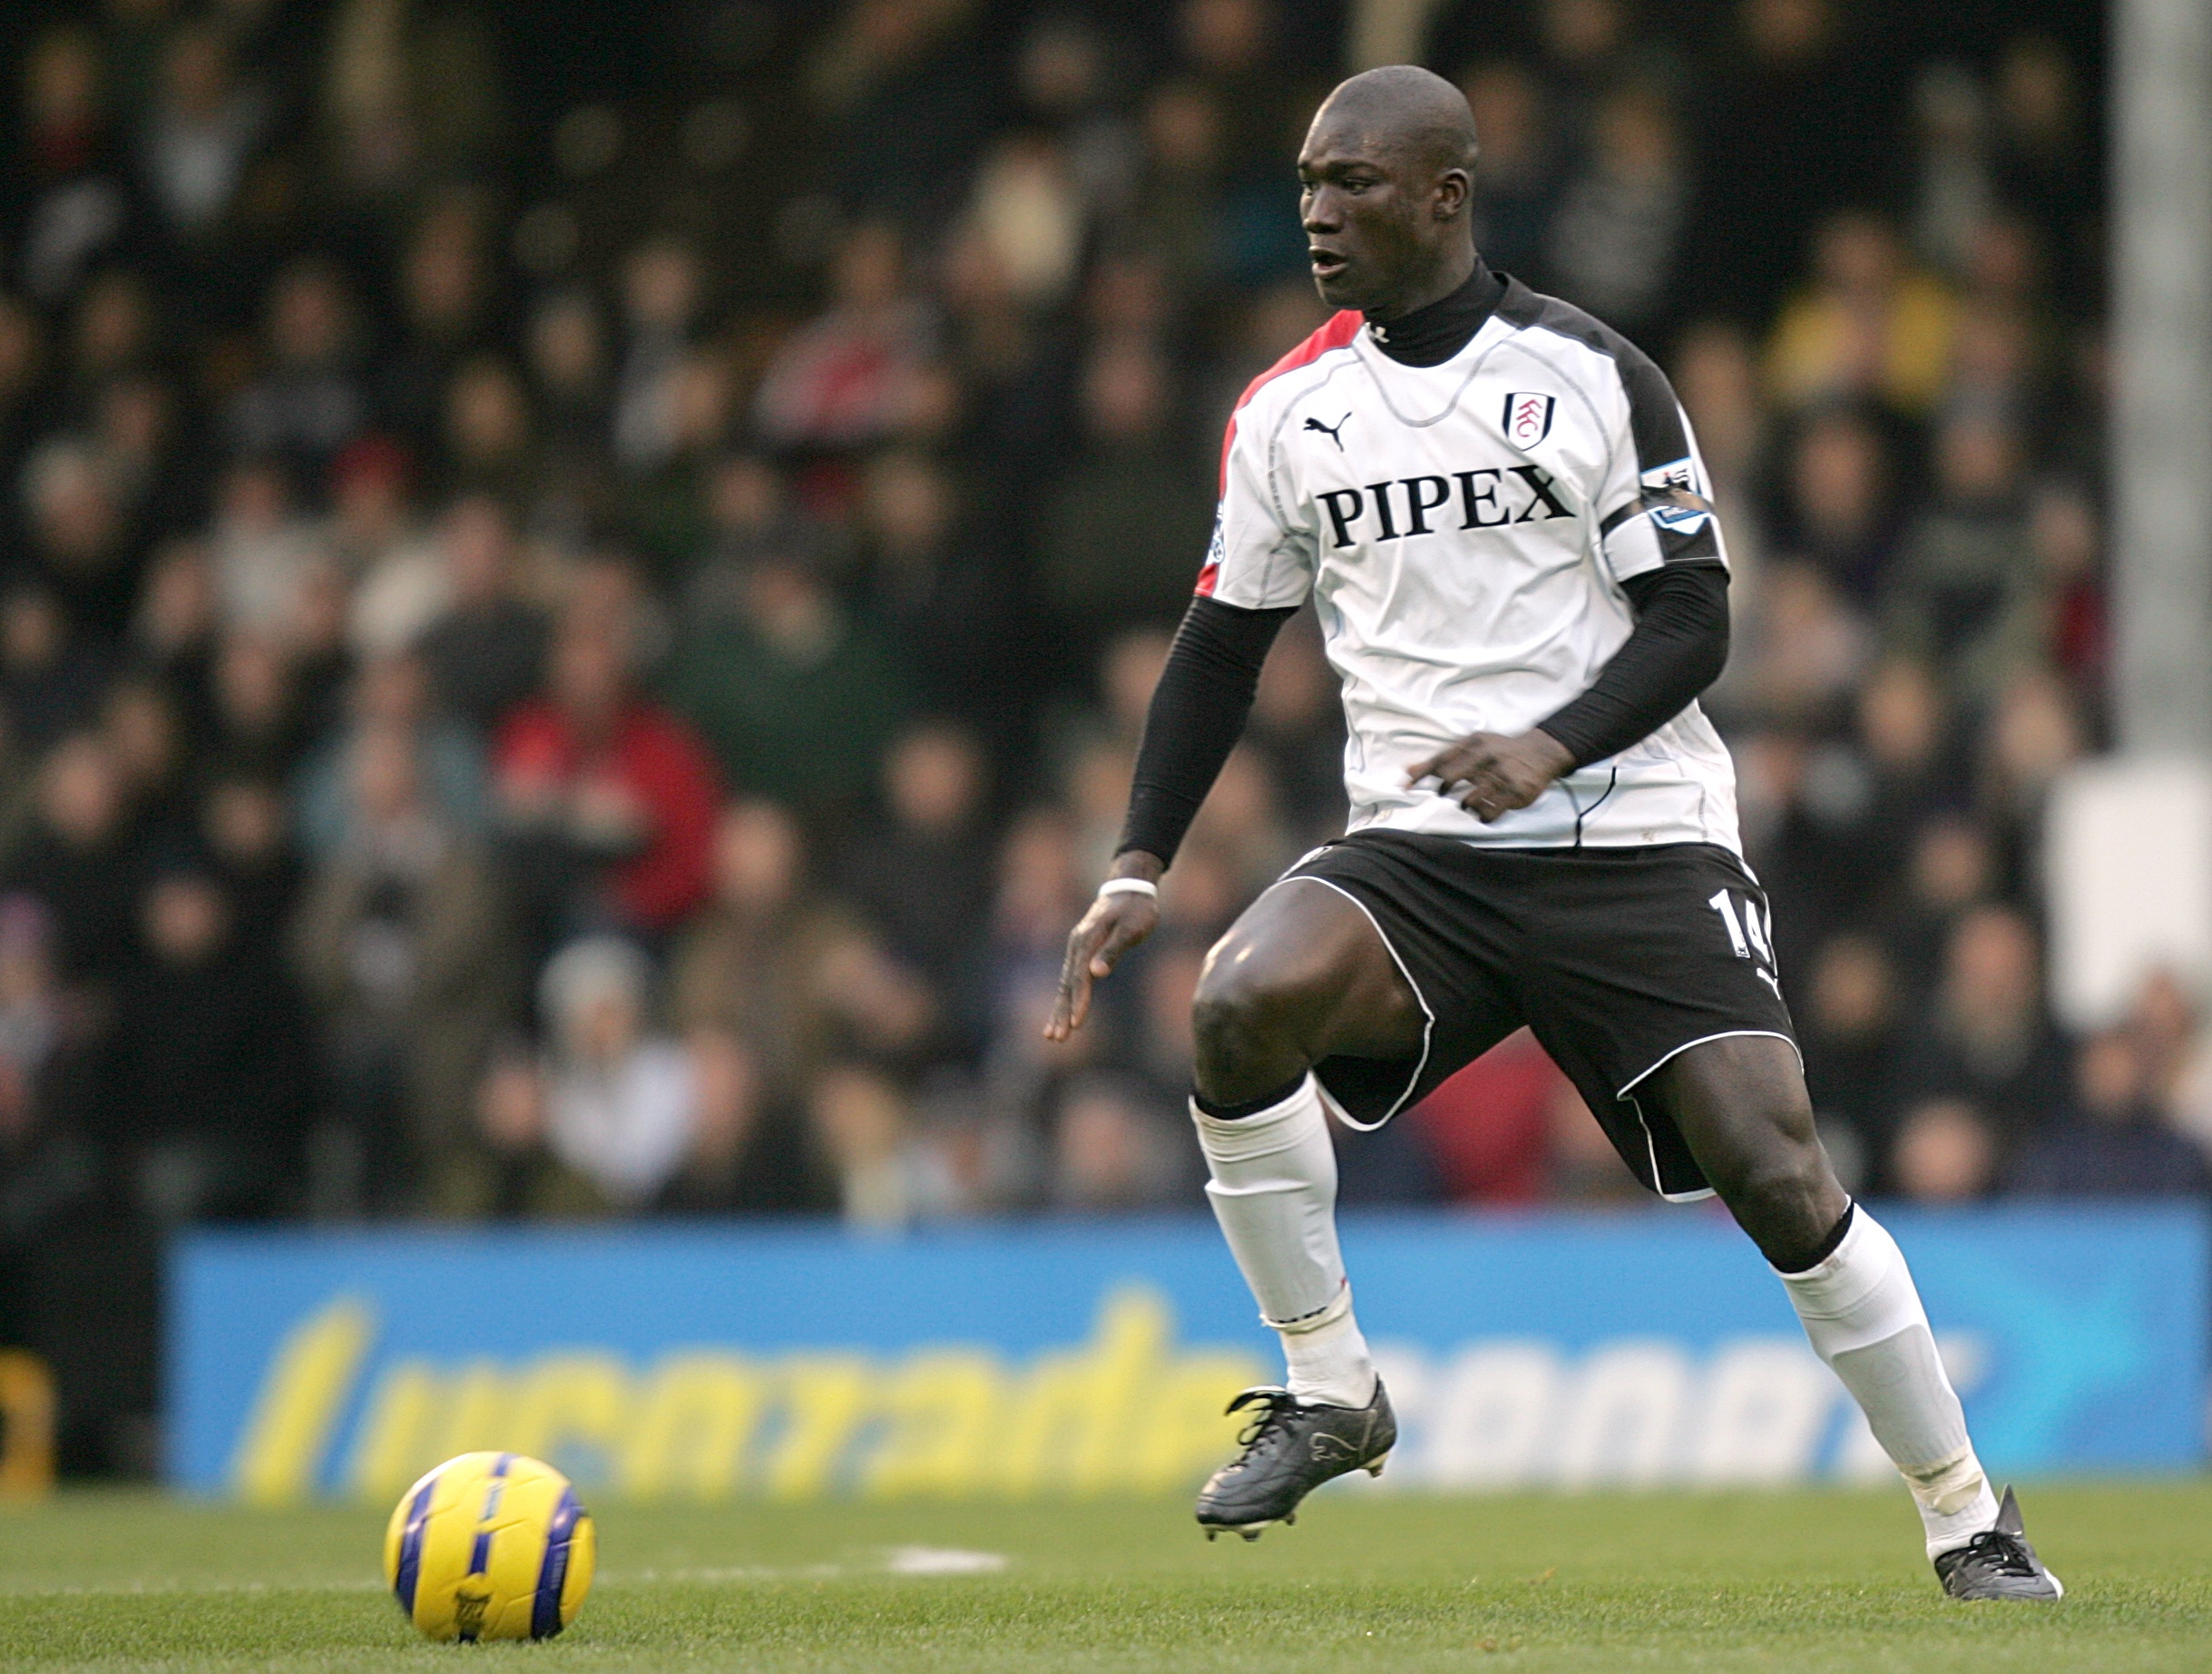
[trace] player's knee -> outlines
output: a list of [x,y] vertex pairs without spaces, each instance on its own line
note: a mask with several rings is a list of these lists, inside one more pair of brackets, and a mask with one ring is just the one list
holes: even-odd
[[1257,963],[1217,956],[1209,964],[1194,994],[1192,1017],[1195,1046],[1200,1065],[1228,1071],[1256,1057],[1271,1057],[1288,1033],[1300,996],[1298,984],[1280,973],[1255,969]]
[[1715,1182],[1734,1215],[1762,1248],[1793,1248],[1816,1244],[1827,1229],[1827,1211],[1832,1202],[1831,1176],[1826,1159],[1817,1144],[1778,1144],[1742,1161],[1730,1180]]

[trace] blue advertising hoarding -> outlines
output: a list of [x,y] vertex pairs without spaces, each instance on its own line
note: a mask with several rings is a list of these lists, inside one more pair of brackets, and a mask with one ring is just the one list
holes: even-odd
[[[736,1494],[1006,1496],[1180,1488],[1219,1462],[1234,1428],[1219,1410],[1235,1388],[1279,1377],[1279,1360],[1210,1222],[1185,1220],[1017,1225],[871,1238],[818,1226],[199,1233],[172,1257],[167,1404],[171,1477],[185,1489],[274,1503],[322,1494],[386,1501],[438,1459],[479,1446],[553,1458],[602,1494],[714,1499]],[[1364,1322],[1391,1385],[1405,1434],[1383,1485],[1470,1488],[1620,1483],[1784,1482],[1884,1474],[1887,1469],[1835,1380],[1807,1349],[1783,1290],[1743,1237],[1713,1215],[1676,1212],[1605,1216],[1347,1218],[1343,1236]],[[1912,1262],[1985,1460],[2004,1473],[2177,1470],[2203,1462],[2212,1231],[2196,1207],[1884,1212]]]

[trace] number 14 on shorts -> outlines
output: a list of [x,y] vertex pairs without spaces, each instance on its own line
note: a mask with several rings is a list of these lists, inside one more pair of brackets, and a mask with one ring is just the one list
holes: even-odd
[[1771,910],[1757,896],[1745,891],[1739,914],[1734,892],[1724,887],[1712,896],[1708,904],[1718,915],[1725,927],[1736,957],[1755,961],[1756,973],[1778,991],[1778,983],[1774,974],[1776,964],[1771,940]]

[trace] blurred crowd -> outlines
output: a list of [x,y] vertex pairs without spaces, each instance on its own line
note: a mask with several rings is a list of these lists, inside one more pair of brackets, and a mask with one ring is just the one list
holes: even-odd
[[[1289,159],[1341,62],[1346,8],[1239,0],[1105,6],[927,0],[712,8],[713,51],[648,99],[584,101],[539,123],[513,68],[527,10],[389,0],[103,0],[15,33],[0,246],[0,1332],[122,1294],[114,1251],[195,1220],[823,1211],[871,1226],[984,1213],[1189,1206],[1201,1171],[1184,1117],[1190,994],[1203,950],[1259,887],[1343,819],[1335,688],[1310,618],[1277,645],[1251,726],[1167,884],[1162,932],[1107,985],[1095,1023],[1063,1048],[1042,1041],[1064,937],[1111,854],[1144,707],[1207,539],[1219,427],[1239,388],[1317,323]],[[2056,773],[2099,741],[2105,662],[2100,181],[2094,67],[2060,36],[2009,33],[1940,54],[1838,0],[1661,6],[1617,0],[1441,5],[1427,57],[1467,89],[1483,142],[1477,239],[1493,264],[1594,309],[1661,357],[1698,426],[1735,553],[1736,655],[1709,705],[1738,755],[1748,852],[1774,896],[1782,964],[1829,1148],[1855,1188],[1922,1199],[2204,1190],[2212,1064],[2190,994],[2154,981],[2124,1027],[2071,1040],[2046,1007],[2038,918],[2041,800]],[[1343,1160],[1358,1201],[1528,1203],[1632,1192],[1571,1089],[1523,1035]]]

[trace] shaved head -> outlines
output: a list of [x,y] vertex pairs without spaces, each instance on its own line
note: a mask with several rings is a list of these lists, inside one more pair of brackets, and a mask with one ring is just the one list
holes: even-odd
[[1357,129],[1377,147],[1441,172],[1451,169],[1472,170],[1479,150],[1473,113],[1463,93],[1451,83],[1423,67],[1401,64],[1374,68],[1340,83],[1316,114],[1316,126],[1326,122]]
[[1475,261],[1471,235],[1471,202],[1477,143],[1473,117],[1464,96],[1449,82],[1415,65],[1394,65],[1370,70],[1341,83],[1314,116],[1298,160],[1302,210],[1317,288],[1325,302],[1388,319],[1448,294],[1469,277]]

